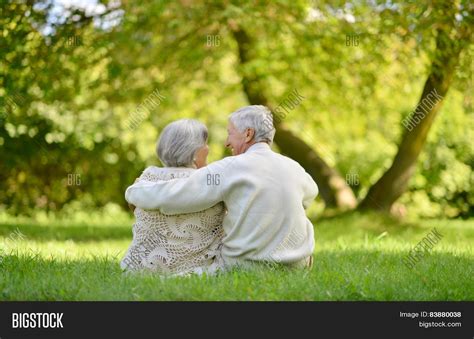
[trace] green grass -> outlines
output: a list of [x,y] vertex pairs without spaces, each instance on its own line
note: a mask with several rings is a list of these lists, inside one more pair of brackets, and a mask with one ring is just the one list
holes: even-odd
[[[0,300],[474,300],[473,276],[474,258],[472,247],[474,236],[474,220],[426,220],[409,223],[400,222],[387,216],[348,214],[342,216],[314,221],[316,241],[314,268],[310,271],[291,271],[283,269],[248,271],[233,271],[213,277],[196,277],[163,278],[149,274],[134,276],[122,274],[118,264],[131,239],[131,227],[128,221],[122,221],[112,225],[69,224],[57,221],[37,224],[23,220],[16,222],[14,218],[0,222]],[[422,259],[412,271],[402,263],[402,257],[434,227],[444,236],[429,256]]]

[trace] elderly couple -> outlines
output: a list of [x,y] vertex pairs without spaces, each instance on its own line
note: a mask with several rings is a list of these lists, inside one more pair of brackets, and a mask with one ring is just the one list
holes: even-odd
[[178,120],[166,126],[161,135],[157,147],[158,156],[165,167],[148,167],[132,186],[128,187],[125,194],[126,201],[135,208],[136,222],[133,226],[133,241],[121,263],[121,267],[127,271],[153,271],[163,275],[210,274],[233,267],[250,268],[275,263],[288,267],[300,268],[311,267],[314,244],[313,225],[304,212],[315,198],[319,188],[307,172],[296,162],[271,150],[271,146],[275,132],[270,109],[255,105],[242,108],[229,115],[226,146],[231,148],[233,155],[207,165],[208,145],[208,131],[202,123],[190,119]]

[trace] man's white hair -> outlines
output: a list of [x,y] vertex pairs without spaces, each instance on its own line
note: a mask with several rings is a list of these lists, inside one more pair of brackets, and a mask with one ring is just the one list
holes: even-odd
[[265,142],[269,144],[272,144],[275,133],[275,129],[273,123],[273,117],[271,111],[266,106],[258,105],[253,105],[249,106],[246,106],[237,110],[230,115],[229,119],[236,128],[242,133],[248,128],[254,129],[255,133],[254,138],[256,142]]
[[208,137],[208,131],[205,125],[196,120],[190,119],[181,119],[168,124],[163,130],[160,136],[157,146],[157,154],[163,164],[167,167],[193,167],[194,157],[197,150],[198,150],[206,144]]

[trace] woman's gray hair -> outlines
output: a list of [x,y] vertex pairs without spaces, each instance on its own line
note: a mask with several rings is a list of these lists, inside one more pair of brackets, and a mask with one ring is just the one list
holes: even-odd
[[193,167],[194,157],[197,150],[206,145],[208,137],[208,131],[205,125],[196,120],[190,119],[181,119],[168,124],[163,130],[160,136],[157,146],[157,154],[163,164],[167,167]]
[[265,142],[269,144],[272,144],[275,133],[275,129],[273,123],[273,117],[271,111],[266,106],[258,105],[251,105],[239,109],[230,115],[229,119],[237,129],[242,133],[248,128],[254,129],[255,133],[254,138],[256,142]]

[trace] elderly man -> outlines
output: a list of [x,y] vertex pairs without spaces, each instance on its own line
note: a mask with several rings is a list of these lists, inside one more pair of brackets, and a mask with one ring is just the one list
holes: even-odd
[[275,133],[271,113],[267,107],[254,105],[242,108],[229,115],[227,146],[232,149],[233,156],[224,158],[196,171],[187,178],[161,182],[138,182],[128,188],[125,195],[127,201],[143,209],[157,209],[166,214],[178,214],[195,212],[207,209],[220,202],[224,202],[227,210],[223,223],[225,235],[222,248],[222,256],[227,267],[236,265],[243,266],[252,266],[256,262],[275,262],[294,267],[311,267],[314,244],[313,226],[304,211],[315,198],[318,193],[318,187],[308,173],[296,162],[291,159],[272,151],[270,147]]

